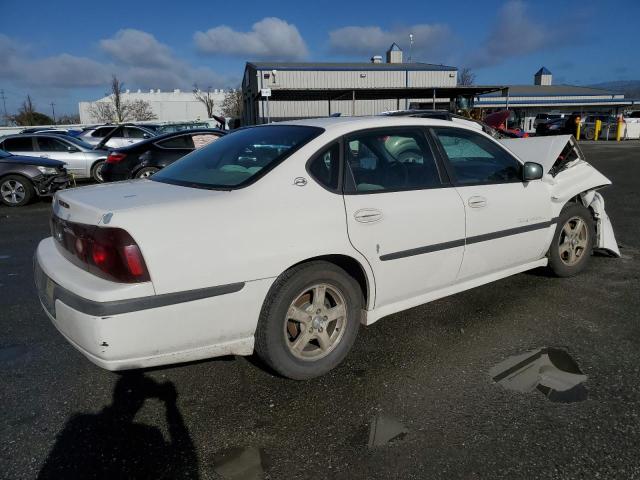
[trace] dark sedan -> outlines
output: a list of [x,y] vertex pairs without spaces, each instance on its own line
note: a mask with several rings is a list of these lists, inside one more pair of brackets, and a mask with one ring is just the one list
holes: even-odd
[[577,120],[580,116],[576,114],[572,114],[567,117],[550,120],[544,123],[539,123],[536,127],[536,135],[542,136],[547,135],[567,135],[565,134],[575,135],[577,128]]
[[137,178],[145,178],[191,152],[208,144],[226,134],[226,132],[218,129],[193,129],[193,130],[174,132],[144,140],[131,146],[111,150],[105,165],[102,170],[103,181],[116,181]]
[[18,207],[28,204],[35,196],[42,197],[51,195],[60,189],[67,187],[70,181],[70,177],[65,170],[63,162],[41,158],[13,155],[0,149],[0,201],[5,205],[12,207]]

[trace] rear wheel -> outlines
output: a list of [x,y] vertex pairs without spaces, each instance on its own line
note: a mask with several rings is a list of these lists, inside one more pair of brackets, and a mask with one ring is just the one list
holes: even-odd
[[145,167],[140,170],[136,173],[135,178],[147,178],[149,177],[158,171],[159,171],[159,169],[154,167]]
[[18,207],[28,204],[31,200],[35,192],[32,183],[26,178],[19,175],[9,175],[0,179],[0,199],[4,205],[12,207]]
[[309,379],[326,373],[341,363],[353,345],[358,331],[362,306],[362,293],[357,282],[342,269],[330,263],[317,261],[295,267],[281,275],[271,288],[262,310],[256,334],[255,350],[263,361],[281,375],[294,379]]
[[593,140],[595,137],[595,132],[593,128],[587,128],[586,130],[585,128],[584,135],[586,140]]
[[568,277],[580,273],[588,263],[592,252],[595,235],[594,223],[590,210],[579,204],[573,203],[564,208],[560,216],[548,255],[550,268],[557,276]]
[[105,160],[100,160],[93,165],[91,171],[91,176],[95,181],[99,183],[103,183],[104,179],[102,175],[102,170],[105,164]]

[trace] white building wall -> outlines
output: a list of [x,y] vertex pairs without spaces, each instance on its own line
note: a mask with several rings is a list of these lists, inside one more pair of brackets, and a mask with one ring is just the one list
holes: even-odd
[[[207,112],[204,104],[196,100],[192,92],[182,92],[178,91],[168,92],[162,92],[154,90],[147,92],[126,92],[122,94],[122,100],[127,101],[142,100],[148,102],[152,110],[158,118],[154,121],[161,122],[175,122],[207,120]],[[110,102],[109,97],[105,97],[92,102],[80,102],[79,107],[80,123],[85,124],[99,123],[97,119],[90,112],[92,105],[98,102]],[[225,94],[224,90],[214,90],[212,93],[215,103],[214,114],[221,115],[221,109]]]

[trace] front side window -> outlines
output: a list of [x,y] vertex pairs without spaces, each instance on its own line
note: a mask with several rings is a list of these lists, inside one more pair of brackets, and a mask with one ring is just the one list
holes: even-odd
[[97,129],[93,132],[92,132],[91,136],[95,138],[103,138],[109,134],[114,128],[118,128],[115,126],[112,126],[108,127],[102,127]]
[[395,129],[388,131],[380,130],[358,133],[347,138],[345,152],[345,156],[347,167],[347,193],[359,192],[405,190],[436,187],[441,185],[441,180],[433,153],[422,131],[418,129],[399,130]]
[[292,125],[269,125],[238,130],[226,135],[202,148],[196,150],[153,175],[151,180],[196,188],[227,189],[239,188],[255,181],[297,150],[322,133],[323,129],[315,127]]
[[64,152],[68,150],[67,145],[60,141],[56,139],[48,137],[36,137],[38,149],[43,152]]
[[468,130],[447,128],[434,128],[435,133],[453,169],[457,182],[462,185],[518,182],[522,181],[522,166],[515,158],[493,141],[477,133]]
[[309,165],[309,171],[314,178],[322,185],[331,190],[337,190],[339,183],[340,162],[339,159],[339,144],[336,143],[323,151],[313,159]]
[[32,151],[34,150],[31,137],[16,137],[14,138],[9,138],[4,141],[3,146],[4,150],[15,152]]

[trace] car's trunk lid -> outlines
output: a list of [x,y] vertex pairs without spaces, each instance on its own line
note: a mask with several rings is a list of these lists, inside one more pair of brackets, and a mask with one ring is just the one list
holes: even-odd
[[54,200],[53,208],[56,215],[65,220],[79,223],[92,224],[108,224],[115,213],[124,211],[154,207],[154,210],[167,204],[174,206],[183,202],[196,202],[200,199],[208,199],[229,193],[217,191],[177,186],[150,180],[132,180],[130,181],[96,185],[72,189],[58,192]]

